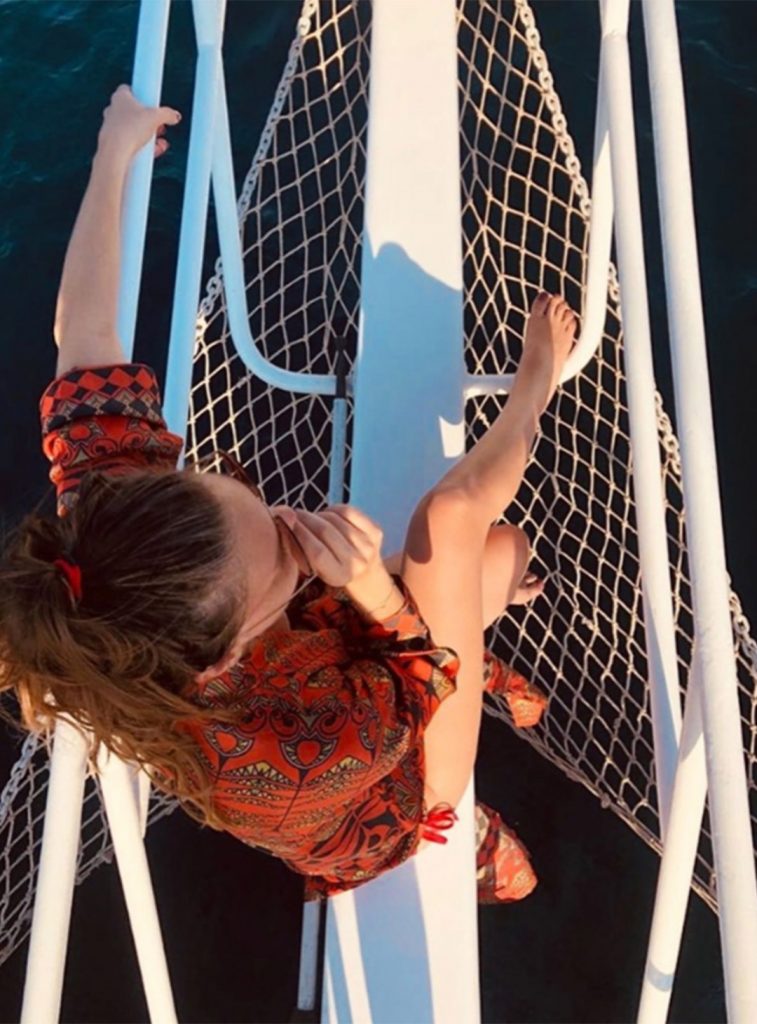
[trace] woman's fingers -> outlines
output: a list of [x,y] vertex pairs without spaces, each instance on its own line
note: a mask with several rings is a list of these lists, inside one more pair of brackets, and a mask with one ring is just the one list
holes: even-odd
[[[178,125],[182,118],[181,113],[173,108],[167,106],[147,107],[140,103],[133,94],[129,85],[123,83],[113,93],[109,104],[103,111],[103,123],[98,138],[98,142],[108,141],[123,147],[130,157],[134,155],[155,135],[159,137],[165,133],[166,127]],[[156,143],[154,151],[156,156],[163,155],[169,148],[168,143],[160,144]]]
[[320,523],[315,515],[299,510],[294,530],[294,535],[301,545],[313,571],[328,584],[340,586],[348,582],[351,577],[350,549],[332,526],[329,532],[327,523]]
[[335,512],[325,510],[316,514],[305,512],[298,513],[304,523],[333,554],[337,560],[343,564],[353,562],[356,558],[362,561],[373,549],[374,545],[364,532]]
[[382,532],[363,514],[355,515],[355,510],[348,506],[342,506],[341,511],[333,506],[322,511],[319,515],[335,525],[350,541],[367,554],[371,553],[380,547],[383,536]]
[[[295,535],[300,542],[315,572],[327,582],[337,585],[343,585],[363,573],[380,555],[381,532],[364,513],[359,513],[351,506],[330,507],[318,513],[298,510]],[[365,525],[373,536],[356,524],[355,520]]]
[[349,522],[354,524],[368,536],[379,543],[383,540],[383,532],[379,526],[365,513],[355,506],[344,504],[336,504],[328,507],[327,511],[336,513]]

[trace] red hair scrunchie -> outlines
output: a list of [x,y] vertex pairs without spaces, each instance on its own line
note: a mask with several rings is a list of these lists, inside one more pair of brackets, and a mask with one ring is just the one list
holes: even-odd
[[81,568],[74,563],[64,558],[57,558],[53,563],[64,575],[75,602],[81,600],[82,594],[82,589]]

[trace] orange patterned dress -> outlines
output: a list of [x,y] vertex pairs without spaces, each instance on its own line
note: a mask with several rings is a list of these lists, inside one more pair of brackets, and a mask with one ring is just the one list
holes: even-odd
[[[214,798],[239,840],[282,859],[293,870],[305,876],[305,900],[318,899],[352,889],[401,864],[415,853],[422,836],[444,843],[442,832],[452,823],[442,811],[424,807],[424,731],[440,703],[455,690],[459,662],[454,650],[436,646],[404,581],[393,576],[406,601],[394,617],[379,624],[364,617],[345,592],[316,580],[286,608],[290,630],[271,628],[256,639],[243,661],[198,688],[196,702],[204,707],[242,705],[246,712],[240,725],[198,723],[187,727],[198,743],[215,784]],[[51,382],[40,399],[43,450],[51,463],[50,478],[56,487],[58,516],[66,516],[74,504],[82,476],[92,468],[118,475],[139,469],[175,467],[184,441],[166,428],[156,376],[146,364],[128,363],[72,370]],[[524,898],[537,883],[525,848],[493,809],[476,803],[478,902],[493,903]],[[547,703],[536,689],[487,651],[484,666],[487,690],[505,694],[517,725],[535,724]]]

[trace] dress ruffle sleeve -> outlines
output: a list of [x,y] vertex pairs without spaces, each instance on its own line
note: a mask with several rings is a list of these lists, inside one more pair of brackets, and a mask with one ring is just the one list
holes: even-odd
[[71,370],[52,381],[42,394],[39,405],[42,435],[42,450],[51,463],[49,478],[56,488],[58,516],[66,516],[75,503],[79,484],[86,473],[94,468],[118,476],[138,469],[175,468],[184,440],[169,431],[162,413],[160,392],[155,373],[148,365],[139,363],[121,363]]

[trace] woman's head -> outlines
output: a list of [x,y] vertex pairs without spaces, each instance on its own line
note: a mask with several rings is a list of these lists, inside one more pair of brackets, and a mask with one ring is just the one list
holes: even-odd
[[[231,665],[292,594],[300,563],[287,528],[276,522],[292,510],[271,510],[238,480],[214,474],[152,470],[114,477],[92,471],[83,478],[76,505],[65,519],[48,520],[35,512],[27,516],[9,538],[0,572],[0,689],[16,691],[25,727],[45,733],[56,713],[66,712],[118,754],[156,769],[175,783],[164,788],[195,801],[201,809],[200,820],[221,825],[210,804],[210,787],[191,739],[175,727],[184,720],[237,718],[237,713],[200,708],[190,701],[199,679]],[[74,606],[65,576],[52,563],[65,552],[82,568],[82,599]]]
[[309,573],[309,565],[291,532],[291,519],[295,514],[292,509],[280,506],[272,509],[247,485],[232,477],[206,472],[198,478],[222,507],[227,531],[234,554],[233,565],[228,569],[227,584],[233,585],[234,578],[242,574],[247,595],[245,617],[235,642],[223,662],[207,671],[199,678],[207,677],[208,671],[222,671],[235,662],[252,639],[267,629],[283,611],[293,595],[299,573]]

